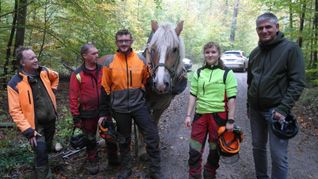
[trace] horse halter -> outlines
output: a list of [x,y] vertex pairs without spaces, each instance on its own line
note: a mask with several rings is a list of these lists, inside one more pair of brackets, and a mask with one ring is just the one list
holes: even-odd
[[171,79],[175,79],[174,78],[176,75],[177,69],[180,62],[180,53],[178,49],[178,54],[177,59],[172,65],[171,67],[167,66],[165,63],[161,63],[155,64],[154,60],[155,58],[155,51],[152,47],[148,47],[146,50],[146,58],[147,62],[150,67],[151,72],[151,76],[154,78],[155,77],[155,73],[159,67],[163,67],[169,72]]

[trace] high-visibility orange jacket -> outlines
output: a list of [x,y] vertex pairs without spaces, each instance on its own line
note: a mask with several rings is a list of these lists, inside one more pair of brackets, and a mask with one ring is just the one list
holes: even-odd
[[[148,79],[150,75],[146,61],[147,60],[133,51],[127,55],[119,52],[108,58],[106,60],[103,67],[102,84],[102,97],[105,92],[109,98],[107,98],[108,102],[107,102],[114,111],[124,113],[128,113],[137,110],[145,104],[145,86]],[[101,109],[100,111],[103,116],[105,111],[102,111],[107,109]],[[101,99],[101,103],[105,103],[105,99]]]
[[[20,72],[18,74],[14,75],[7,85],[9,112],[13,120],[21,131],[25,136],[30,136],[35,129],[35,113],[33,97],[32,90],[30,85],[28,81],[28,76]],[[52,90],[57,90],[59,79],[58,73],[49,69],[45,67],[40,67],[39,69],[40,73],[40,77],[52,101],[55,111],[56,109],[56,98]]]

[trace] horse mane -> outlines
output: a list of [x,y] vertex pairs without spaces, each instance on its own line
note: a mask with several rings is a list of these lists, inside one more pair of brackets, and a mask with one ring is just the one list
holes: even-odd
[[179,63],[177,69],[177,73],[176,71],[177,76],[182,72],[183,68],[183,64],[182,60],[185,56],[185,49],[183,41],[176,33],[175,29],[171,24],[167,23],[166,24],[160,25],[152,37],[151,42],[150,40],[149,46],[154,46],[154,44],[157,48],[158,53],[160,53],[162,48],[167,47],[167,50],[171,50],[175,47],[179,47],[179,52],[180,56]]

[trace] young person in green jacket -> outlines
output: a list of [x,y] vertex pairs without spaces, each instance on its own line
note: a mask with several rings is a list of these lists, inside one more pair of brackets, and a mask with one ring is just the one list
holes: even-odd
[[[288,140],[284,140],[274,135],[271,126],[272,120],[284,120],[289,113],[301,94],[305,86],[304,77],[304,62],[301,50],[297,44],[289,41],[285,38],[283,33],[279,31],[279,25],[277,17],[271,13],[264,13],[257,18],[256,23],[256,31],[259,37],[259,44],[251,53],[249,57],[248,76],[247,82],[248,86],[248,97],[247,101],[248,107],[248,115],[250,120],[252,135],[253,154],[257,178],[268,179],[287,179],[288,169]],[[272,166],[271,178],[267,172],[267,141],[269,141],[269,147],[271,152]]]
[[[189,153],[190,157],[188,162],[189,166],[189,178],[196,178],[200,179],[202,176],[202,156],[207,136],[210,148],[207,162],[204,167],[204,173],[203,171],[204,178],[215,178],[217,169],[219,166],[219,159],[220,157],[218,143],[218,128],[225,125],[228,130],[233,130],[234,124],[235,101],[237,93],[237,82],[232,70],[226,69],[220,59],[221,51],[219,45],[213,42],[209,42],[203,47],[204,57],[204,64],[194,75],[191,81],[191,85],[190,94],[185,122],[187,127],[192,127],[191,131],[190,148]],[[191,117],[194,110],[194,106],[196,106],[194,117],[191,124]]]

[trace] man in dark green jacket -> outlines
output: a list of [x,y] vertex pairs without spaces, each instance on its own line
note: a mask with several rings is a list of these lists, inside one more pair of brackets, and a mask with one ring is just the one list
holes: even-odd
[[247,83],[248,85],[248,114],[250,121],[252,132],[252,140],[254,160],[257,178],[267,179],[269,177],[267,173],[267,164],[266,147],[269,135],[269,143],[272,161],[272,166],[271,179],[287,179],[288,169],[287,151],[288,145],[288,140],[283,140],[274,135],[270,125],[273,120],[284,120],[289,113],[301,94],[305,86],[304,73],[304,62],[302,52],[298,45],[284,38],[284,34],[279,31],[279,26],[277,17],[271,13],[264,13],[257,18],[256,23],[256,30],[259,37],[259,45],[250,53]]

